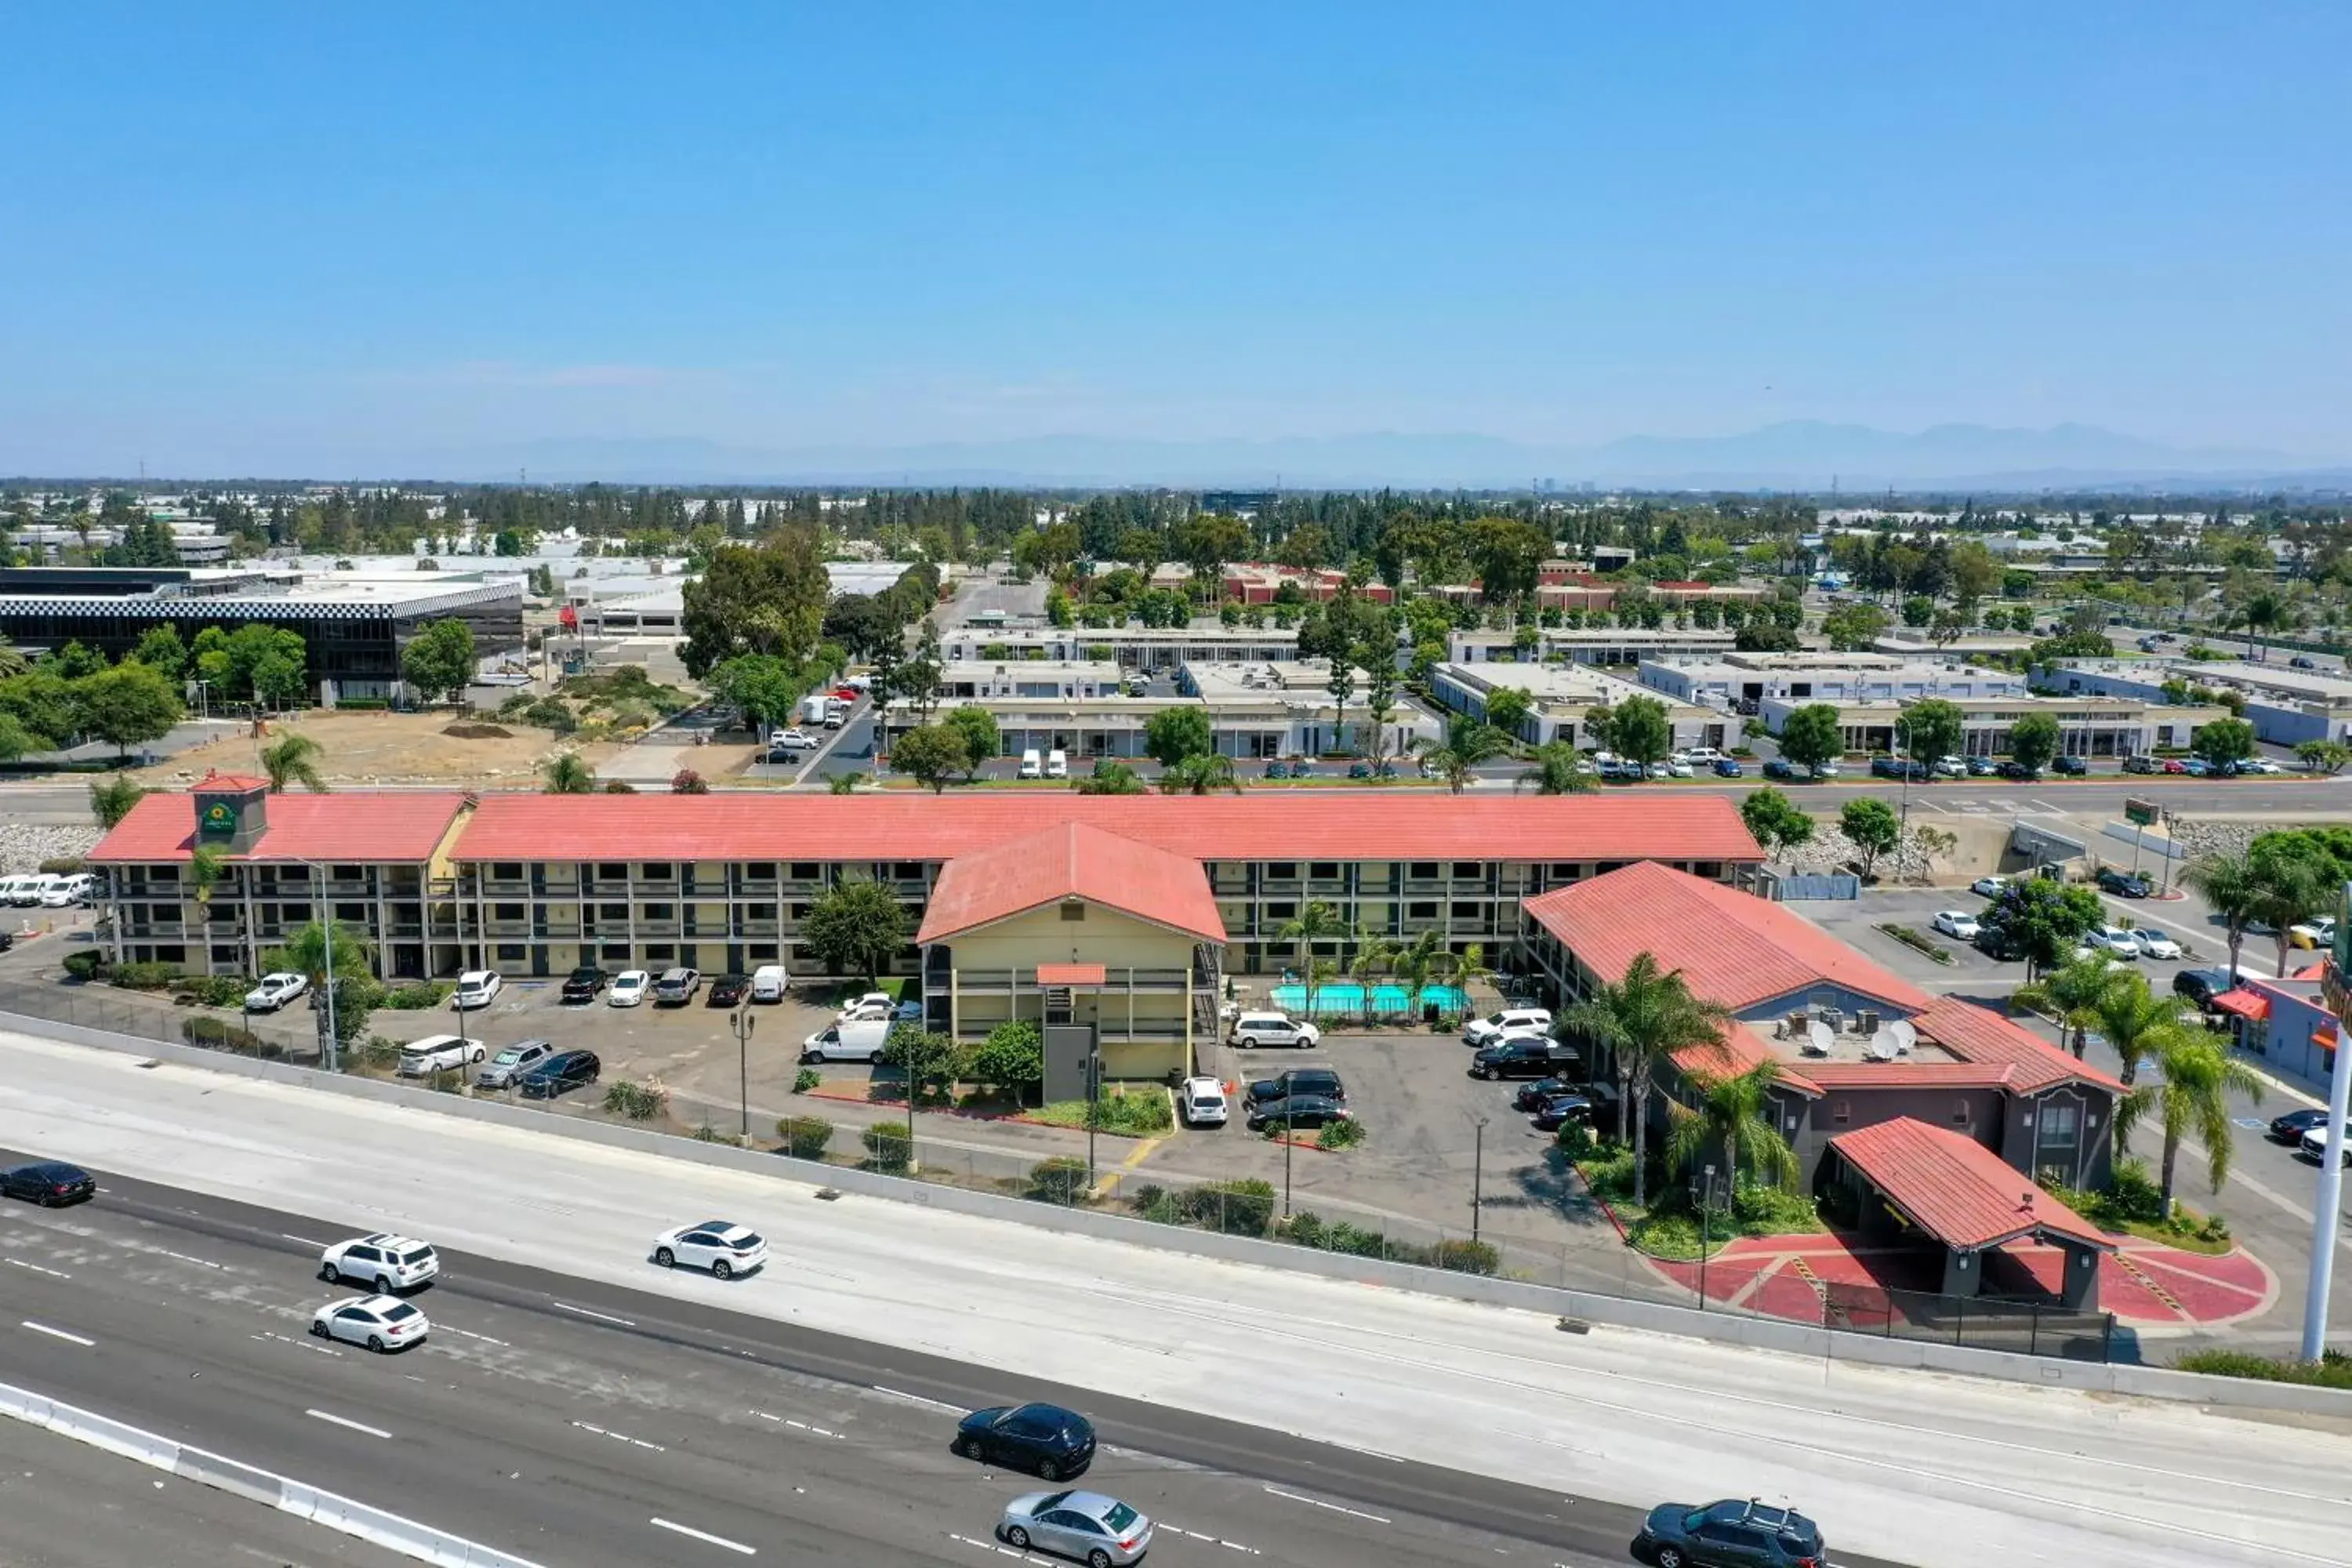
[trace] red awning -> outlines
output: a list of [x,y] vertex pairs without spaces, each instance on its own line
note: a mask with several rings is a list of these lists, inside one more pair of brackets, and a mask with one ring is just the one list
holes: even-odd
[[1076,963],[1040,964],[1036,971],[1038,984],[1047,986],[1100,986],[1106,983],[1106,966],[1099,964]]
[[2269,998],[2260,994],[2241,988],[2223,993],[2213,997],[2210,1004],[2212,1009],[2231,1014],[2250,1021],[2266,1021],[2270,1016],[2272,1004]]

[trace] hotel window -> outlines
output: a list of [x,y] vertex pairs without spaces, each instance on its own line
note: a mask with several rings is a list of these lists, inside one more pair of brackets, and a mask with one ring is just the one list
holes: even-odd
[[1433,880],[1437,879],[1440,873],[1438,863],[1431,862],[1416,862],[1409,864],[1408,878],[1416,880]]
[[519,862],[501,862],[492,864],[491,878],[497,880],[521,880],[524,875],[523,865]]
[[777,905],[772,902],[753,902],[746,905],[744,910],[745,919],[754,921],[772,921],[776,919]]
[[368,918],[368,906],[361,903],[345,903],[335,906],[334,919],[340,921],[353,922],[362,922]]
[[892,872],[894,879],[904,881],[916,881],[923,879],[923,865],[919,862],[903,862],[895,864]]
[[790,908],[790,918],[795,921],[804,920],[809,916],[813,905],[806,903],[794,903]]
[[1970,1106],[1967,1100],[1963,1099],[1955,1101],[1951,1121],[1956,1125],[1967,1125],[1970,1120]]
[[595,875],[598,879],[625,883],[628,880],[628,867],[625,864],[601,863],[596,867]]
[[1832,1120],[1835,1124],[1845,1124],[1851,1121],[1851,1110],[1850,1102],[1843,1100],[1833,1102],[1832,1112]]
[[1296,880],[1298,875],[1297,863],[1287,862],[1276,862],[1267,864],[1265,874],[1268,880],[1284,881]]
[[790,875],[792,879],[799,881],[815,881],[821,879],[821,868],[818,863],[792,863]]
[[1486,874],[1484,864],[1477,862],[1454,862],[1452,867],[1453,879],[1459,880],[1483,880]]
[[1414,920],[1436,920],[1438,907],[1435,901],[1416,901],[1407,904],[1407,918]]
[[666,921],[675,918],[675,906],[666,903],[648,903],[643,906],[644,913],[643,918],[649,921]]
[[604,920],[625,923],[629,918],[629,907],[625,904],[614,904],[609,903],[598,906],[598,917]]
[[772,881],[776,879],[776,867],[773,863],[755,862],[744,868],[744,879],[751,881]]
[[1474,902],[1454,901],[1451,906],[1451,920],[1457,921],[1475,921],[1480,917],[1481,906]]
[[642,874],[645,879],[656,881],[667,881],[672,879],[675,868],[668,863],[645,863],[642,868]]
[[497,946],[497,959],[501,962],[523,962],[527,956],[527,950],[523,943],[501,943]]
[[1580,871],[1576,863],[1553,863],[1550,867],[1550,875],[1553,879],[1560,880],[1575,880]]
[[1322,880],[1332,880],[1339,879],[1341,875],[1339,864],[1336,862],[1316,862],[1309,865],[1309,877],[1314,879]]
[[1265,916],[1270,921],[1286,921],[1295,918],[1297,914],[1297,904],[1290,902],[1268,903],[1265,909]]
[[334,879],[343,881],[362,881],[365,876],[365,870],[363,867],[356,865],[341,865],[331,868],[331,875]]
[[676,962],[676,949],[674,944],[665,943],[648,944],[645,950],[647,964],[666,965]]
[[525,906],[519,903],[499,903],[492,906],[492,919],[502,921],[520,921],[525,918]]

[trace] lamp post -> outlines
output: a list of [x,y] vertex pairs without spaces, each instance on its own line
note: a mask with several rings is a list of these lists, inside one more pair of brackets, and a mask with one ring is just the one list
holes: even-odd
[[1283,1217],[1286,1222],[1292,1217],[1292,1184],[1295,1133],[1295,1120],[1292,1096],[1286,1094],[1283,1101],[1285,1109],[1284,1153],[1284,1186]]
[[1707,1163],[1705,1167],[1699,1205],[1701,1225],[1698,1293],[1698,1309],[1705,1311],[1706,1305],[1706,1279],[1712,1226],[1712,1194],[1716,1171],[1715,1164]]
[[746,1143],[749,1140],[748,1084],[748,1041],[755,1030],[756,1021],[747,1003],[730,1015],[730,1023],[739,1045],[739,1101],[740,1115],[740,1136]]
[[338,1071],[340,1037],[336,1028],[335,968],[332,951],[333,912],[330,894],[331,867],[303,858],[299,863],[319,875],[318,907],[324,918],[318,921],[322,933],[323,988],[324,1006],[320,1013],[320,1059],[325,1071]]
[[1090,1046],[1087,1065],[1087,1191],[1092,1193],[1097,1178],[1097,1136],[1099,1110],[1099,1084],[1101,1073],[1101,1062],[1098,1048]]
[[1488,1118],[1481,1116],[1475,1119],[1474,1136],[1474,1189],[1472,1204],[1472,1227],[1471,1239],[1474,1246],[1479,1241],[1483,1204],[1483,1134],[1488,1124]]
[[2334,1261],[2340,1214],[2347,1115],[2352,1117],[2352,986],[2347,986],[2347,974],[2352,973],[2352,882],[2347,882],[2338,910],[2333,952],[2323,979],[2326,999],[2338,1019],[2339,1043],[2334,1054],[2327,1122],[2315,1211],[2313,1249],[2300,1348],[2303,1361],[2320,1362],[2325,1347]]

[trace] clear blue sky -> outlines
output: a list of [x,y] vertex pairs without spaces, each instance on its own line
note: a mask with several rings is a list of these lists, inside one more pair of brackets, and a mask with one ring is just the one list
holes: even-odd
[[764,447],[1085,434],[1168,437],[1468,431],[1554,443],[1732,432],[1790,417],[1879,425],[2094,423],[2158,440],[2352,458],[2352,119],[2345,89],[2352,5],[870,5],[700,6],[15,6],[1,18],[0,470],[358,473],[422,454],[561,437],[687,437]]

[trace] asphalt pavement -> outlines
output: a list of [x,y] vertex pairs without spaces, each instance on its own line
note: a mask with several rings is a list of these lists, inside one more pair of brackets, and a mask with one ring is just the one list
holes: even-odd
[[[389,1356],[307,1336],[310,1310],[345,1292],[316,1281],[319,1222],[108,1175],[100,1199],[73,1210],[0,1209],[0,1378],[549,1564],[697,1564],[744,1554],[807,1562],[963,1563],[982,1553],[1003,1502],[1040,1483],[950,1454],[956,1416],[966,1408],[1043,1397],[1087,1410],[1105,1446],[1083,1484],[1112,1492],[1160,1521],[1154,1563],[1223,1563],[1230,1552],[1307,1565],[1618,1560],[1638,1525],[1638,1510],[1324,1445],[749,1317],[599,1284],[445,1252],[442,1280],[409,1294],[435,1324],[425,1346]],[[780,1258],[781,1289],[805,1265]]]

